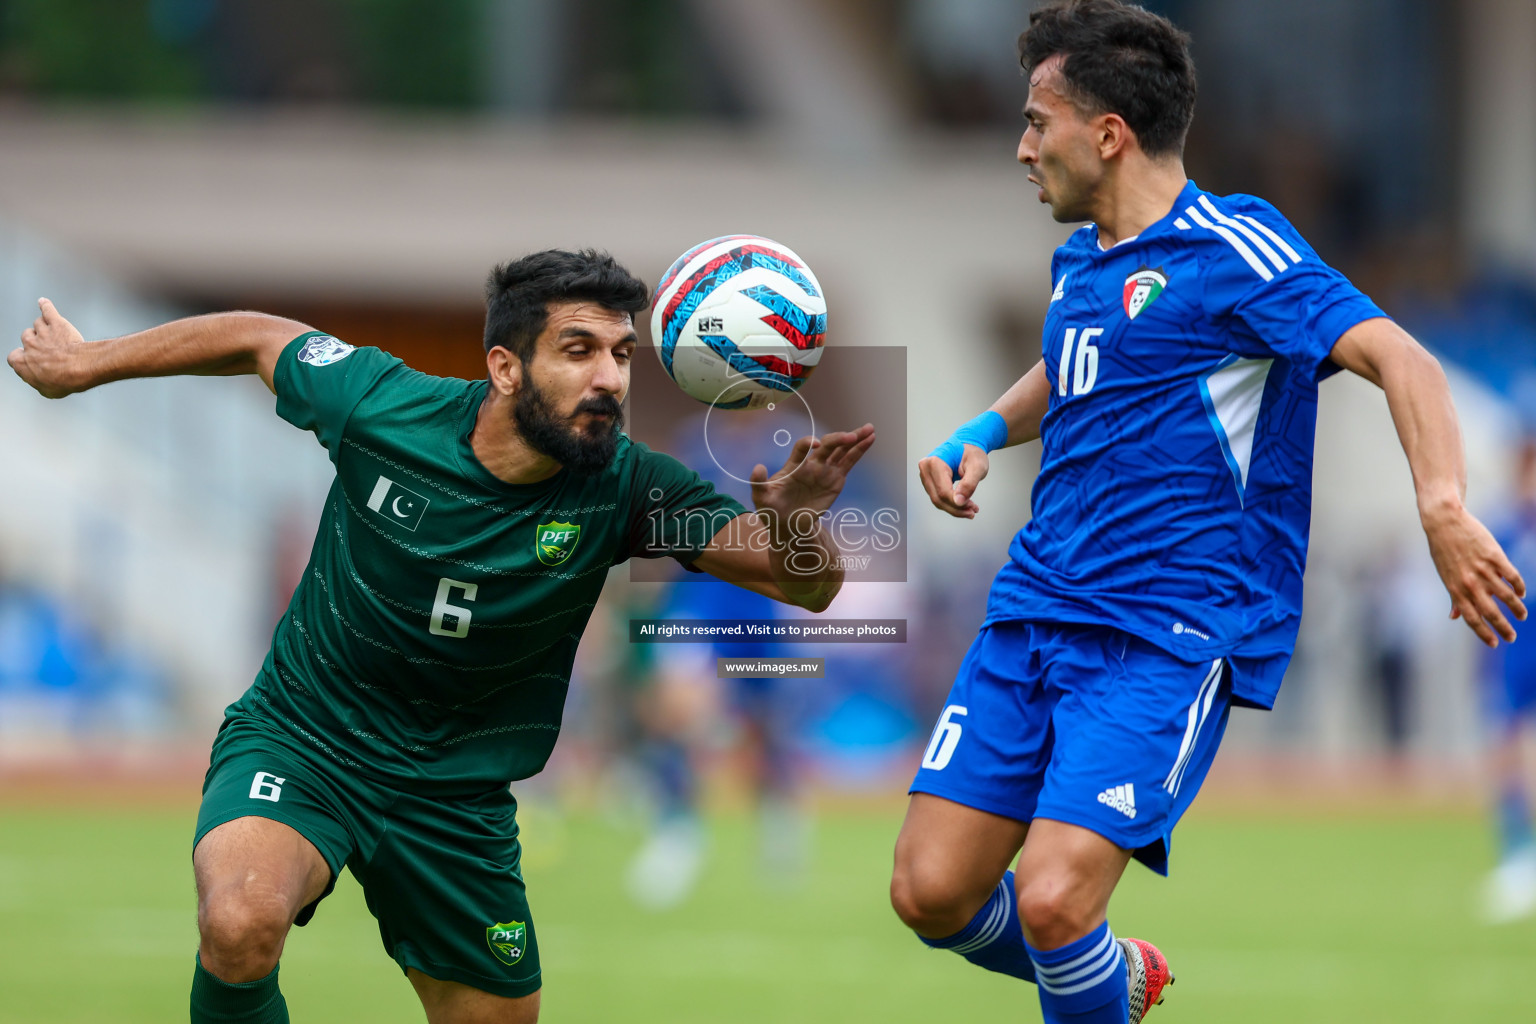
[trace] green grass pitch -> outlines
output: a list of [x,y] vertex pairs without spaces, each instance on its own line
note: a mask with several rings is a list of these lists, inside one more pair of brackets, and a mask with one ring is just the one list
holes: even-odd
[[[1153,1024],[1536,1021],[1536,923],[1482,928],[1471,914],[1488,852],[1484,827],[1470,815],[1382,813],[1369,817],[1197,809],[1180,829],[1171,880],[1161,880],[1133,864],[1111,911],[1117,932],[1151,938],[1166,951],[1180,979]],[[621,870],[640,839],[635,830],[589,815],[564,816],[536,805],[525,813],[526,869],[545,967],[544,1019],[553,1022],[896,1022],[1039,1020],[1033,988],[925,949],[901,928],[886,904],[887,874],[900,808],[823,815],[816,824],[813,868],[798,888],[777,888],[758,877],[749,820],[728,816],[712,822],[713,857],[695,898],[676,911],[648,914],[623,897]],[[192,809],[0,808],[0,1023],[184,1021],[195,936],[188,850]],[[407,981],[384,956],[356,885],[347,876],[310,927],[294,931],[283,961],[283,983],[295,1021],[420,1021]]]

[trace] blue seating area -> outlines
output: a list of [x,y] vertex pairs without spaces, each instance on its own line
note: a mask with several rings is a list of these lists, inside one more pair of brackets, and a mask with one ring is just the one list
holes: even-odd
[[77,616],[42,591],[0,580],[0,740],[42,741],[95,736],[154,736],[168,731],[175,724],[174,694],[168,673],[127,644],[109,640],[98,626]]
[[1427,300],[1410,295],[1398,296],[1395,306],[1400,321],[1438,354],[1456,362],[1513,402],[1527,429],[1536,431],[1536,285],[1528,276],[1511,274],[1485,274],[1448,301]]

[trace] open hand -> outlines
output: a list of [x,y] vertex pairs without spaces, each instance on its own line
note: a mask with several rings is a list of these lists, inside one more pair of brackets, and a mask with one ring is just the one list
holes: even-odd
[[1526,588],[1523,578],[1483,524],[1459,505],[1424,523],[1432,558],[1452,601],[1450,617],[1462,619],[1487,646],[1497,648],[1500,637],[1513,643],[1518,635],[1498,602],[1508,608],[1516,620],[1524,621],[1528,615],[1525,604]]
[[38,301],[40,315],[21,336],[22,346],[10,352],[7,357],[8,364],[25,382],[47,398],[56,399],[84,389],[79,371],[80,348],[85,342],[79,331],[60,314],[49,299],[41,297]]
[[933,505],[954,517],[973,519],[979,511],[979,506],[971,499],[977,487],[989,472],[989,456],[980,446],[968,444],[964,446],[960,469],[960,479],[956,481],[950,467],[943,459],[932,455],[922,458],[918,465],[920,479]]
[[780,523],[788,523],[791,517],[803,509],[817,516],[831,507],[844,486],[848,473],[875,441],[875,428],[867,423],[854,431],[826,433],[820,439],[808,435],[797,441],[783,467],[770,477],[765,466],[759,463],[753,470],[750,479],[754,503],[759,510],[774,510]]

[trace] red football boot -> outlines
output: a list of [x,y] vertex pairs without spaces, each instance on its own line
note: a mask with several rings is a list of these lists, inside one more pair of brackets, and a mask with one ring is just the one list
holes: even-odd
[[1118,942],[1126,961],[1129,993],[1129,1024],[1140,1024],[1148,1007],[1162,1003],[1164,986],[1172,985],[1174,978],[1165,958],[1155,946],[1143,940],[1122,937]]

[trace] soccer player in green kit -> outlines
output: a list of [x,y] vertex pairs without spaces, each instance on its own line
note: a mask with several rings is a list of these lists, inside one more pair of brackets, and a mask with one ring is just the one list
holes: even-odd
[[432,1024],[536,1021],[541,981],[536,931],[525,895],[511,782],[541,771],[557,738],[574,652],[610,567],[631,557],[672,556],[690,567],[817,612],[826,608],[842,584],[835,543],[818,522],[875,436],[872,427],[800,440],[779,473],[753,472],[754,514],[672,458],[630,440],[619,429],[636,340],[631,315],[649,305],[648,288],[603,253],[550,250],[495,268],[487,284],[487,379],[472,382],[422,375],[379,349],[352,346],[298,322],[252,312],[187,318],[117,339],[89,343],[46,299],[8,364],[44,397],[58,398],[118,379],[177,374],[258,374],[276,395],[279,416],[317,435],[337,469],[310,560],[253,686],[229,708],[214,744],[194,844],[200,943],[191,996],[192,1022],[287,1022],[276,976],[288,928],[308,921],[345,863],[362,885],[387,950],[409,977]]

